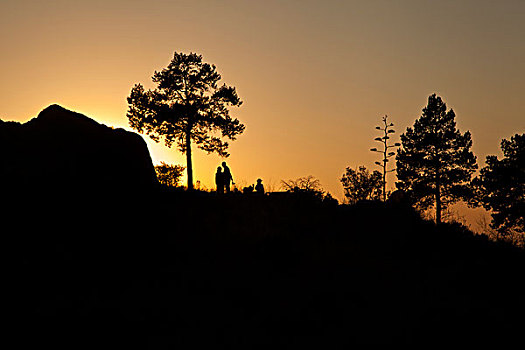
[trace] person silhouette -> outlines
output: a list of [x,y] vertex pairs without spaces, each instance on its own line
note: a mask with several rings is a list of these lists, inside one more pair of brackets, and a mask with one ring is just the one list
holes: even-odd
[[264,195],[265,191],[264,192],[264,187],[262,183],[262,179],[257,179],[257,185],[255,186],[255,190],[257,194],[259,194]]
[[215,181],[217,190],[216,190],[218,194],[223,194],[224,192],[224,173],[222,172],[222,168],[219,166],[215,175]]
[[226,164],[226,162],[222,162],[223,172],[223,181],[226,193],[230,193],[230,181],[232,184],[236,184],[235,183],[233,180],[233,178],[230,169]]

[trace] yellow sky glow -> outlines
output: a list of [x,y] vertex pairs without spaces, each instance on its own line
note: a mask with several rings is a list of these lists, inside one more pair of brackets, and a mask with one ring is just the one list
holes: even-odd
[[[56,103],[110,126],[127,128],[127,96],[135,82],[152,89],[151,75],[165,67],[175,51],[196,52],[203,55],[205,61],[215,64],[225,83],[235,86],[245,104],[231,113],[246,125],[246,132],[231,144],[229,163],[236,182],[245,185],[253,184],[260,176],[268,187],[278,189],[280,180],[312,175],[319,178],[324,188],[341,200],[343,196],[339,179],[347,166],[373,168],[377,155],[369,151],[377,134],[375,129],[384,114],[388,114],[398,135],[415,122],[431,93],[437,93],[456,111],[459,130],[472,132],[474,151],[481,166],[487,154],[499,154],[500,140],[525,130],[522,92],[525,86],[525,1],[419,1],[230,1],[136,1],[132,0],[78,1],[55,0],[45,1],[3,0],[0,4],[0,40],[1,54],[0,119],[26,122],[49,104]],[[222,159],[196,149],[194,153],[194,177],[207,187],[212,187],[214,171]],[[184,155],[146,139],[154,162],[185,164]],[[392,186],[396,176],[390,175],[388,187]]]

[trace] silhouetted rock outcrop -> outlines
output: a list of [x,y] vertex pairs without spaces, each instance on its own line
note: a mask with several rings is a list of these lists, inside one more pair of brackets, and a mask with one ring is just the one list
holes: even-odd
[[138,135],[121,129],[113,129],[97,122],[81,114],[67,110],[58,105],[51,105],[40,112],[38,116],[24,124],[0,121],[0,186],[9,189],[49,190],[53,191],[60,190],[73,191],[82,190],[131,189],[135,190],[153,187],[157,182],[154,169],[145,141]]

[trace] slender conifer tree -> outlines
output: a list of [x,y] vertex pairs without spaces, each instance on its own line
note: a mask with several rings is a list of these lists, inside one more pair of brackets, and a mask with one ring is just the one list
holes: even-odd
[[456,127],[455,114],[451,108],[448,112],[446,105],[438,95],[434,94],[428,97],[428,104],[423,110],[421,117],[415,121],[413,128],[408,127],[405,133],[400,136],[402,146],[398,151],[396,158],[397,176],[398,180],[396,184],[397,188],[405,191],[419,209],[423,210],[434,207],[436,214],[436,223],[440,223],[442,212],[447,206],[461,199],[467,200],[473,195],[469,185],[473,172],[477,169],[476,158],[470,149],[472,145],[471,135],[469,131],[462,134]]

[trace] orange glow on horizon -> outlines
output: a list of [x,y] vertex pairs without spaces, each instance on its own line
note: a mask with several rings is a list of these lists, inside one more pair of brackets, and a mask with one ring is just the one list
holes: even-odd
[[[55,0],[47,1],[5,0],[0,5],[0,44],[2,51],[0,98],[0,119],[25,122],[53,103],[86,115],[102,124],[128,129],[126,98],[135,82],[152,89],[151,76],[169,63],[174,51],[195,52],[203,55],[205,61],[216,65],[226,84],[234,86],[244,103],[231,111],[246,127],[246,131],[230,144],[228,163],[238,186],[254,184],[261,177],[265,187],[278,190],[280,181],[311,175],[319,179],[324,188],[341,201],[344,195],[339,180],[346,168],[362,165],[373,171],[377,155],[370,151],[382,116],[386,114],[395,125],[395,141],[420,115],[429,95],[436,92],[456,112],[458,127],[462,132],[470,129],[479,167],[483,166],[486,155],[500,154],[499,141],[525,129],[521,92],[525,86],[525,3],[518,1],[487,2],[473,1],[442,1],[439,5],[413,0],[400,3],[376,2],[305,1],[300,3],[272,1],[262,3],[238,1],[217,2],[203,1],[75,1]],[[215,168],[224,159],[193,148],[194,178],[207,188],[213,188]],[[154,164],[163,162],[185,165],[185,156],[145,136]],[[395,174],[388,177],[388,188],[394,187]]]

